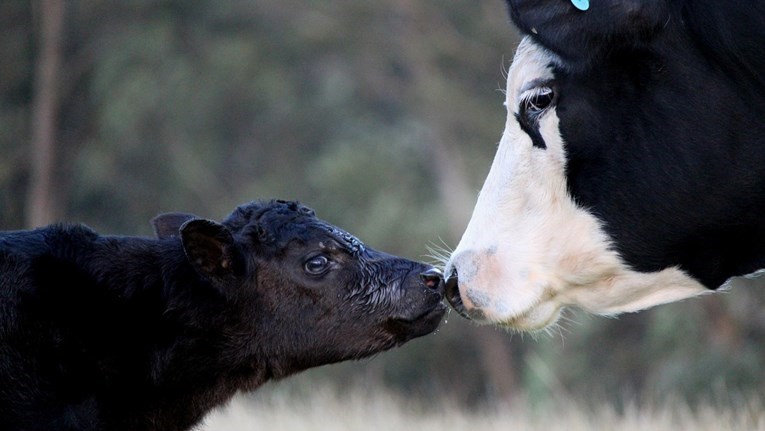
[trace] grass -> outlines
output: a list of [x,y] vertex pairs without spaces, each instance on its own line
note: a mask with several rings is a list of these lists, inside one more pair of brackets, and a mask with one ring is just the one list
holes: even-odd
[[279,386],[268,385],[251,395],[237,397],[226,407],[212,413],[198,430],[211,431],[238,431],[263,429],[285,431],[397,430],[440,431],[446,430],[515,431],[547,430],[574,431],[609,430],[632,431],[662,431],[666,430],[723,431],[728,430],[765,431],[765,404],[759,399],[739,398],[735,405],[726,406],[703,404],[692,407],[680,400],[649,405],[631,402],[619,408],[608,402],[593,403],[592,400],[560,399],[535,406],[523,400],[515,400],[477,408],[468,408],[446,400],[411,399],[389,391],[372,388],[359,388],[341,391],[333,388],[304,388],[299,392],[290,389],[282,390]]

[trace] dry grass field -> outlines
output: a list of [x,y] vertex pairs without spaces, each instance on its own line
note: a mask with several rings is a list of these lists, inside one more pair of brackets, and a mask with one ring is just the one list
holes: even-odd
[[206,431],[233,431],[256,430],[284,431],[405,430],[430,431],[456,430],[485,431],[530,431],[534,430],[563,431],[617,430],[624,431],[661,431],[668,430],[720,431],[733,430],[752,431],[765,430],[765,406],[761,399],[742,397],[724,407],[703,404],[692,408],[681,401],[639,406],[636,401],[618,409],[608,402],[594,403],[590,400],[561,399],[541,406],[532,406],[527,402],[516,400],[478,409],[468,409],[444,400],[409,400],[400,395],[366,388],[341,392],[327,388],[317,388],[308,395],[281,390],[276,386],[271,385],[249,396],[238,397],[225,408],[212,413],[199,429]]

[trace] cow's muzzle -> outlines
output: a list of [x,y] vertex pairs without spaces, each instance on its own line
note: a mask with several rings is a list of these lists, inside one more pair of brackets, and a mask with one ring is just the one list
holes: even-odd
[[471,319],[462,301],[459,290],[457,269],[455,268],[449,274],[445,284],[445,296],[449,304],[464,318]]

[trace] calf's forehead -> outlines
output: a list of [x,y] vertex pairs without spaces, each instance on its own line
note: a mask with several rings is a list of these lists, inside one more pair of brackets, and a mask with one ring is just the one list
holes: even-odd
[[254,201],[237,208],[224,222],[232,231],[244,235],[256,235],[261,236],[278,246],[284,247],[291,241],[296,240],[304,242],[318,241],[332,239],[342,247],[353,253],[363,250],[364,246],[362,242],[354,236],[340,228],[317,217],[312,209],[295,201],[271,200],[269,201]]

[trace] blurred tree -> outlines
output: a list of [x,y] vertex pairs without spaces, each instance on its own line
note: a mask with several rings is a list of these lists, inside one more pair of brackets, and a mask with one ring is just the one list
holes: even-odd
[[[409,116],[424,122],[430,131],[421,141],[420,148],[426,159],[432,161],[429,165],[440,197],[445,209],[443,213],[447,220],[450,240],[455,242],[469,219],[474,201],[474,194],[470,193],[470,184],[460,159],[456,156],[460,143],[456,138],[459,125],[446,120],[450,117],[446,109],[432,110],[448,92],[448,84],[439,74],[437,56],[444,54],[440,51],[431,49],[434,40],[448,40],[457,46],[469,46],[470,42],[461,35],[441,6],[427,2],[411,2],[407,0],[396,0],[391,7],[400,19],[396,34],[401,53],[402,68],[408,72],[409,78],[405,91],[409,104]],[[513,357],[508,345],[509,339],[503,333],[483,327],[470,341],[480,353],[479,360],[483,367],[491,396],[499,398],[509,398],[517,391]],[[423,29],[424,23],[435,22],[436,26],[428,26],[429,32]],[[454,109],[454,105],[443,105],[449,109]]]
[[33,30],[30,3],[25,0],[8,0],[0,3],[0,52],[3,62],[0,72],[0,150],[4,156],[0,160],[0,220],[4,228],[21,228],[24,223],[24,211],[27,187],[27,175],[29,163],[28,154],[29,130],[31,126],[30,113],[30,103],[32,90],[33,62],[34,51],[33,46]]
[[57,0],[42,0],[37,3],[39,15],[38,55],[35,64],[34,96],[32,103],[31,161],[30,186],[27,201],[27,226],[35,227],[47,224],[53,221],[57,212],[57,196],[54,192],[55,183],[54,174],[57,150],[59,103],[59,89],[64,29],[65,2]]

